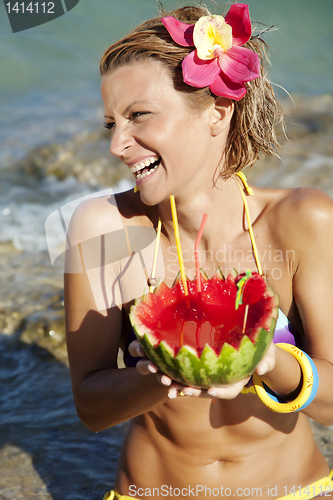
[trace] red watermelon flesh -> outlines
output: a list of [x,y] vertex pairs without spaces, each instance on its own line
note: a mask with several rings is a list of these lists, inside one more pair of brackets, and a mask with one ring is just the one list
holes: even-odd
[[[181,368],[178,361],[181,359],[187,364],[190,358],[193,373],[191,377],[186,370],[186,383],[190,377],[190,384],[207,388],[211,382],[217,384],[234,382],[253,370],[264,354],[273,336],[278,304],[277,296],[266,285],[257,302],[250,304],[246,322],[245,335],[242,331],[246,305],[240,305],[236,311],[235,304],[237,291],[236,276],[230,275],[224,280],[219,272],[209,280],[201,276],[201,293],[197,293],[196,279],[187,281],[189,295],[186,301],[182,281],[178,278],[171,289],[163,283],[156,288],[154,293],[148,294],[132,308],[130,317],[134,330],[146,353],[159,368],[176,380],[184,382]],[[214,358],[218,359],[223,377],[211,373]],[[209,375],[202,382],[200,372],[209,371]],[[165,369],[165,364],[173,365],[171,372]],[[196,359],[203,365],[197,366],[192,365],[197,363]],[[209,353],[210,359],[209,364],[206,358]],[[163,359],[159,365],[160,355]]]
[[[263,294],[267,287],[265,278],[258,273],[251,273],[251,276],[247,278],[242,288],[242,304],[251,304],[255,303],[259,301],[262,294]],[[244,274],[240,274],[235,281],[237,285],[241,278],[247,276]]]
[[[218,356],[224,343],[227,342],[237,349],[243,336],[242,329],[245,305],[242,305],[235,311],[235,301],[237,289],[232,281],[223,283],[211,281],[202,282],[201,293],[198,297],[196,282],[188,282],[190,308],[186,304],[182,285],[180,281],[171,289],[165,286],[152,297],[150,304],[143,304],[140,316],[142,323],[152,330],[158,342],[166,340],[177,352],[184,344],[197,349],[200,355],[206,344],[210,345]],[[246,324],[246,333],[251,339],[251,333],[255,333],[254,326],[264,314],[264,301],[259,300],[256,304],[252,305],[249,311]]]

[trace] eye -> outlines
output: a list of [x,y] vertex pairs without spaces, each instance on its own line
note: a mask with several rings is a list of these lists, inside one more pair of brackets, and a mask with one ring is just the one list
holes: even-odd
[[115,127],[115,123],[111,122],[104,122],[104,128],[112,130]]
[[132,121],[136,119],[136,118],[140,118],[142,116],[150,114],[151,113],[143,111],[140,111],[136,112],[132,112],[130,115],[130,120]]

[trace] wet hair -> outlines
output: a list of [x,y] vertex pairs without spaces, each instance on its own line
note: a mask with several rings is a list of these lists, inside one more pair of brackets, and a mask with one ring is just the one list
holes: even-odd
[[[234,101],[234,110],[223,157],[223,167],[219,174],[226,178],[246,167],[251,167],[259,157],[260,153],[264,153],[270,156],[278,156],[279,144],[275,128],[278,123],[283,124],[283,112],[275,96],[272,86],[267,77],[267,67],[269,63],[266,43],[258,36],[252,36],[244,46],[256,52],[259,56],[261,67],[261,76],[250,82],[246,83],[247,93],[240,101]],[[105,52],[100,63],[100,72],[101,76],[119,67],[136,62],[151,60],[158,60],[169,70],[175,89],[183,94],[186,101],[190,108],[196,110],[202,110],[209,106],[217,97],[208,87],[196,88],[188,85],[183,82],[182,68],[181,63],[188,53],[192,51],[194,47],[183,47],[174,42],[161,21],[161,17],[172,16],[184,23],[193,24],[202,16],[211,15],[205,6],[187,6],[167,12],[163,12],[161,16],[153,18],[143,23],[126,36],[109,47]]]

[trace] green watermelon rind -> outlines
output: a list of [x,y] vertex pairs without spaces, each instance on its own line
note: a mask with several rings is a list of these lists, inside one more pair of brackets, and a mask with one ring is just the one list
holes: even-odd
[[245,334],[242,339],[238,350],[226,342],[218,356],[210,346],[206,344],[199,358],[191,346],[183,346],[174,357],[174,350],[164,341],[160,342],[155,348],[152,341],[153,333],[149,332],[140,335],[138,327],[132,322],[135,333],[147,357],[164,373],[174,380],[186,386],[202,388],[217,387],[237,382],[251,376],[260,361],[266,353],[274,334],[276,319],[272,317],[270,331],[261,327],[255,344]]
[[268,287],[265,295],[272,298],[275,302],[272,306],[270,313],[270,317],[266,319],[265,328],[257,327],[255,334],[251,334],[252,339],[256,339],[254,343],[247,335],[243,336],[238,349],[225,342],[219,356],[209,345],[205,346],[199,358],[195,349],[189,346],[182,346],[176,354],[173,348],[165,341],[159,343],[153,332],[141,322],[139,314],[136,314],[136,306],[149,298],[137,299],[130,312],[130,320],[135,334],[147,357],[165,374],[174,380],[184,385],[206,389],[213,386],[217,387],[232,384],[251,376],[260,361],[266,353],[273,338],[278,314],[278,298],[274,293],[272,289]]

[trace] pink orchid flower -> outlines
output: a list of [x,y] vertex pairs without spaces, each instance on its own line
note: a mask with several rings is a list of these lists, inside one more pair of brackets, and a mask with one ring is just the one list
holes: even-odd
[[253,51],[242,46],[249,40],[252,32],[248,6],[245,4],[235,3],[231,7],[225,18],[221,16],[203,16],[193,25],[185,24],[172,17],[165,17],[161,20],[175,42],[183,46],[195,46],[196,50],[189,53],[182,62],[183,78],[186,84],[200,88],[208,86],[214,94],[238,101],[246,94],[247,90],[244,84],[260,76],[260,63],[258,55]]

